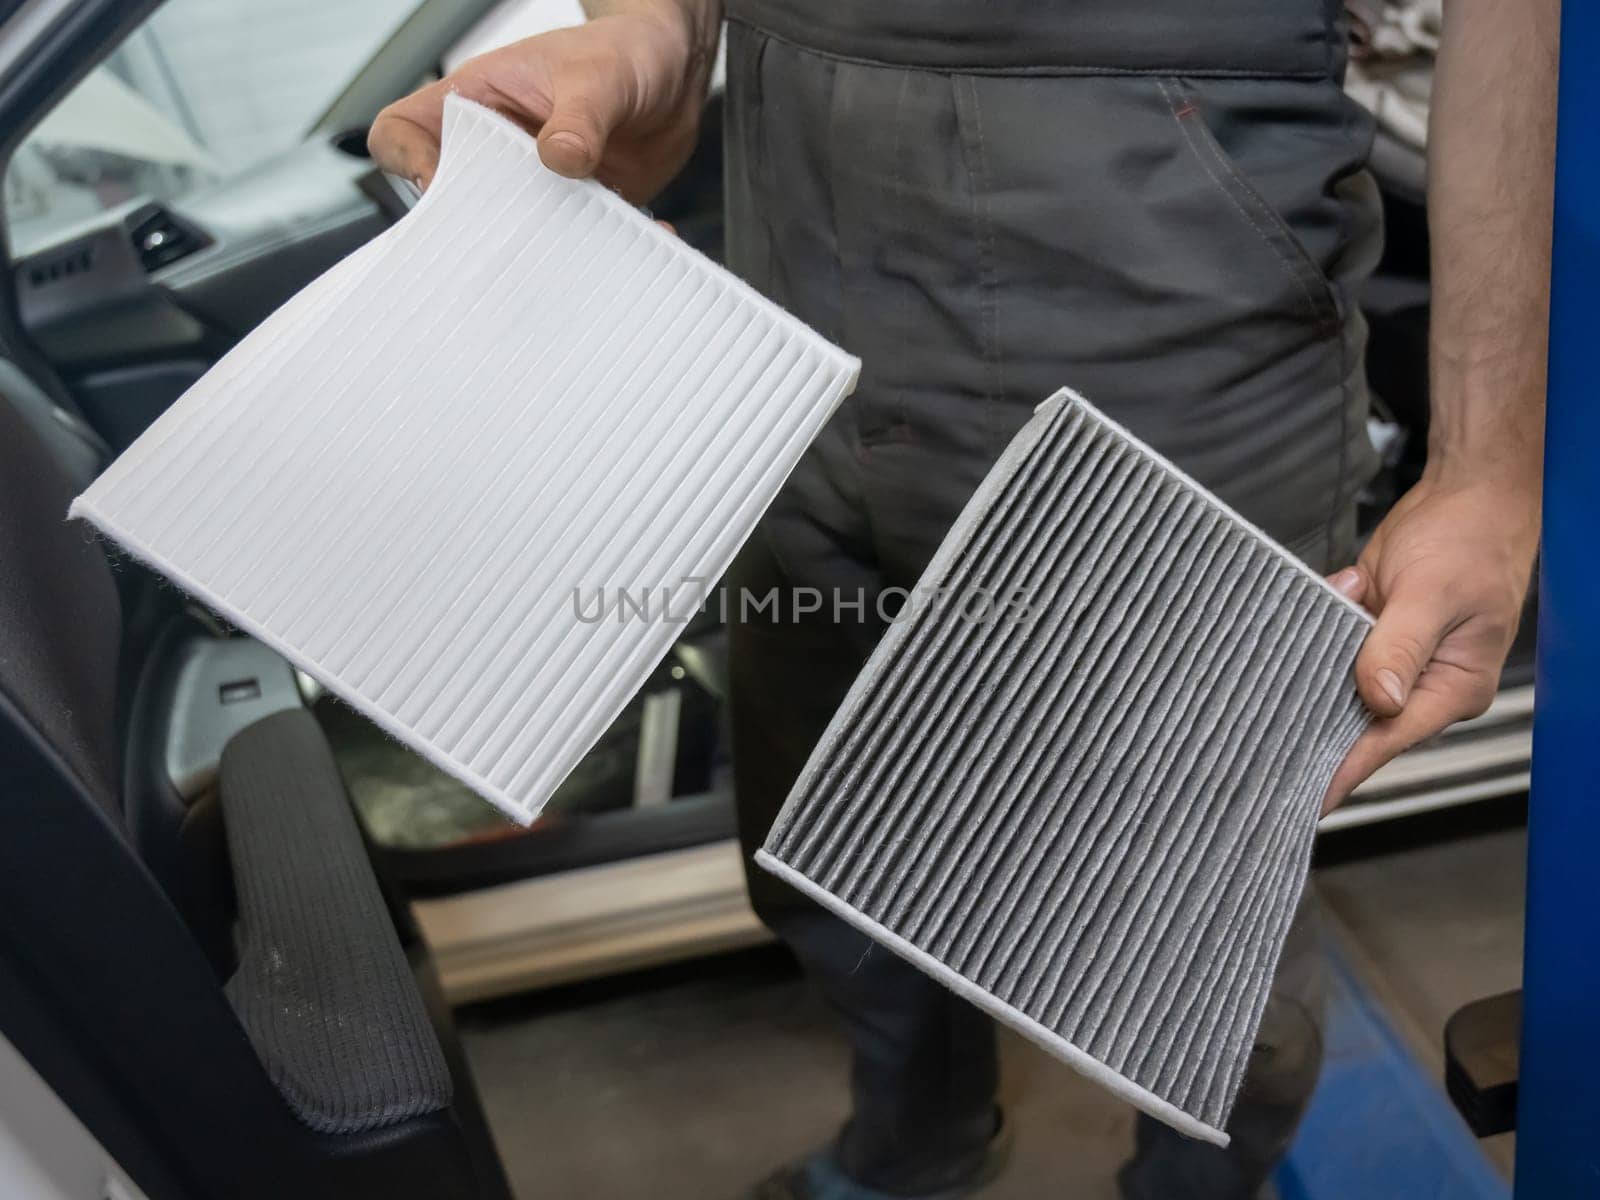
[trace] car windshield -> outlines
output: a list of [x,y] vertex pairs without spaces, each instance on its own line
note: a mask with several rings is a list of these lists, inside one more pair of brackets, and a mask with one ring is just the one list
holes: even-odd
[[15,248],[40,245],[60,230],[138,197],[166,200],[239,173],[292,147],[397,27],[417,8],[420,0],[344,0],[336,4],[288,0],[169,0],[32,130],[12,160],[4,181],[4,208]]

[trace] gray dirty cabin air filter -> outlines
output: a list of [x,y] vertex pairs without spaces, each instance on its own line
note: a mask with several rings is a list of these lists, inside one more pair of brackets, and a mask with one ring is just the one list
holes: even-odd
[[1332,772],[1369,719],[1354,689],[1351,668],[1371,618],[1193,482],[1070,392],[1048,400],[1010,446],[938,551],[917,589],[926,600],[890,629],[818,745],[758,857],[760,863],[1077,1069],[1184,1133],[1225,1146],[1223,1132],[1307,869],[1319,804]]

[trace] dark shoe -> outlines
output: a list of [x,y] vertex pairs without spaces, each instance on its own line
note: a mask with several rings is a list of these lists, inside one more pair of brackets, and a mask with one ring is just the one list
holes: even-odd
[[970,1179],[937,1192],[906,1196],[881,1191],[858,1183],[843,1173],[831,1148],[815,1152],[801,1162],[784,1167],[748,1192],[745,1200],[960,1200],[973,1196],[1001,1173],[1009,1157],[1011,1138],[1009,1124],[1002,1120],[978,1169]]

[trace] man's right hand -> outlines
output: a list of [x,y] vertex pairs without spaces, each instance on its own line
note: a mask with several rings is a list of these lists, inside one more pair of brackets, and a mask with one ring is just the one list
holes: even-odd
[[383,169],[427,188],[438,165],[444,96],[453,92],[502,113],[537,135],[541,160],[554,171],[575,178],[593,175],[635,204],[650,200],[678,172],[694,148],[717,35],[717,6],[700,0],[634,0],[609,6],[606,14],[580,26],[548,32],[471,59],[448,76],[388,106],[379,115],[367,139],[374,161]]

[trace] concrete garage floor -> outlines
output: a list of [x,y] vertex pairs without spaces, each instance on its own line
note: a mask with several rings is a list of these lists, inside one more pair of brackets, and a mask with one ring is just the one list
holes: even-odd
[[[847,1109],[847,1055],[829,1014],[781,950],[769,948],[550,994],[477,1006],[458,1013],[460,1030],[508,1173],[519,1200],[688,1200],[735,1199],[755,1180],[829,1139]],[[1011,1171],[986,1194],[997,1200],[1038,1200],[1072,1181],[1072,1200],[1114,1200],[1111,1177],[1131,1146],[1132,1112],[1014,1035],[1004,1036],[1004,1099],[1017,1133]]]
[[[779,949],[771,948],[462,1010],[459,1024],[512,1185],[521,1200],[730,1200],[773,1167],[825,1141],[845,1110],[846,1053],[825,1009]],[[1378,855],[1320,870],[1316,882],[1340,936],[1436,1079],[1442,1020],[1463,1002],[1518,985],[1524,835],[1513,829]],[[1011,1170],[985,1194],[993,1200],[1113,1200],[1114,1174],[1131,1145],[1132,1112],[1014,1035],[1004,1036],[1004,1100],[1017,1134]],[[1491,1156],[1509,1170],[1509,1147],[1491,1147]]]

